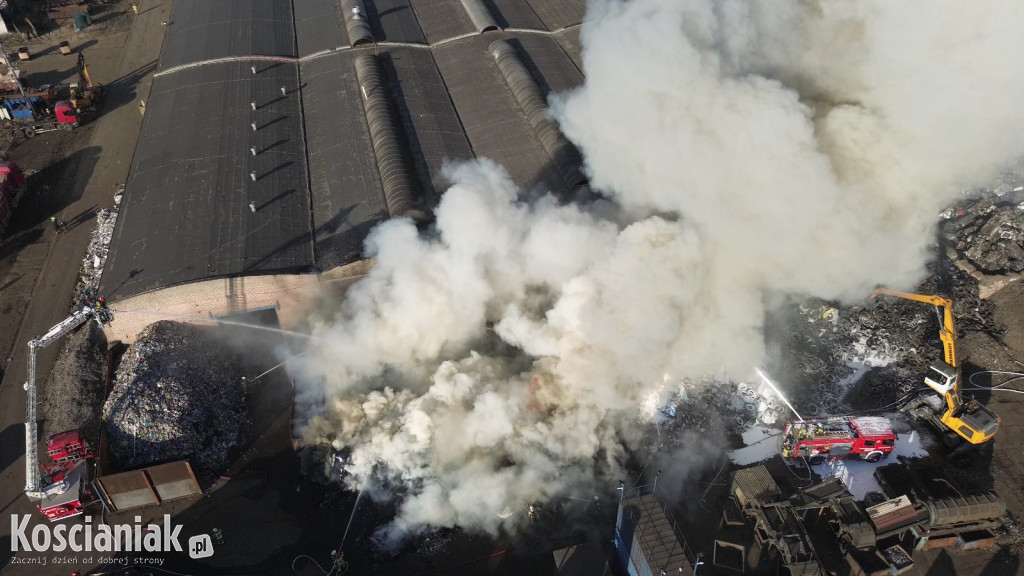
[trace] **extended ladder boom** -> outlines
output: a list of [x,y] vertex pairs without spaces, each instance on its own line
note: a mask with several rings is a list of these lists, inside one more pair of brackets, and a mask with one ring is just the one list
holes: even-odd
[[37,349],[46,347],[95,316],[100,321],[99,310],[91,306],[86,306],[56,325],[43,335],[28,342],[29,351],[28,358],[28,378],[24,386],[26,393],[26,410],[25,431],[26,453],[26,479],[25,492],[31,497],[41,498],[39,465],[36,445],[37,431],[37,424],[36,407],[37,403],[36,380],[36,353]]

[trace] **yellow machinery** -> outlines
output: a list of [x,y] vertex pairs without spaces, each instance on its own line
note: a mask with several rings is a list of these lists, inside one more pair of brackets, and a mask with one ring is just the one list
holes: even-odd
[[93,108],[102,101],[104,94],[104,87],[94,84],[85,61],[84,53],[79,50],[78,57],[78,62],[79,82],[70,85],[70,100],[73,107],[80,112],[84,109]]
[[953,432],[971,444],[982,444],[992,439],[999,427],[1000,418],[976,400],[972,399],[964,401],[960,392],[960,369],[957,362],[955,345],[956,333],[953,317],[953,302],[949,298],[879,289],[872,294],[873,299],[883,294],[899,298],[930,304],[935,307],[939,324],[939,336],[943,346],[945,361],[931,365],[929,374],[925,378],[925,384],[938,393],[944,402],[944,406],[925,403],[925,407],[932,410],[914,411],[917,415],[924,416],[941,430]]

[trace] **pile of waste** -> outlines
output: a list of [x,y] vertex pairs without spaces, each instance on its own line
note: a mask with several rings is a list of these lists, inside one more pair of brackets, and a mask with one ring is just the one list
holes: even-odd
[[[824,302],[795,304],[778,318],[789,332],[783,340],[785,345],[771,373],[780,378],[791,393],[790,399],[804,417],[842,414],[857,410],[891,408],[903,397],[921,387],[930,364],[943,359],[937,310],[932,305],[884,296],[862,306],[844,307]],[[918,293],[944,295],[953,298],[953,312],[959,336],[969,331],[985,332],[998,338],[1007,329],[993,321],[993,304],[980,298],[978,283],[971,275],[956,267],[949,259],[943,258],[930,265],[929,276],[913,290]]]
[[99,414],[104,403],[105,385],[104,380],[107,368],[107,342],[103,332],[95,322],[86,322],[81,328],[71,333],[63,344],[61,353],[57,358],[47,380],[40,390],[40,408],[42,415],[43,437],[48,438],[52,435],[72,430],[80,430],[90,443],[98,445],[100,427]]
[[[923,379],[932,363],[943,360],[937,309],[927,304],[883,296],[871,302],[866,293],[864,305],[846,306],[819,300],[793,300],[767,320],[767,341],[779,343],[766,370],[803,417],[823,417],[869,410],[894,411],[903,399],[924,388]],[[959,338],[970,332],[983,332],[999,340],[1007,328],[993,320],[994,304],[980,298],[979,281],[953,260],[966,261],[982,273],[1016,273],[1024,270],[1024,187],[1005,183],[965,200],[941,214],[940,237],[952,249],[943,253],[928,265],[928,275],[912,290],[918,294],[950,296]],[[705,404],[730,418],[730,429],[739,432],[753,425],[771,426],[788,417],[788,411],[778,400],[777,395],[760,380],[741,383],[711,383],[703,388]]]
[[103,409],[103,417],[109,440],[110,454],[118,469],[128,469],[176,459],[189,459],[201,480],[221,473],[227,466],[230,453],[242,443],[246,418],[245,395],[238,353],[214,337],[211,328],[162,320],[145,328],[125,353],[118,368],[113,389]]
[[76,294],[95,294],[98,289],[104,265],[106,260],[124,189],[123,185],[119,185],[116,189],[113,208],[100,210],[97,214],[96,226],[92,231],[83,261],[75,291]]
[[959,257],[969,262],[980,271],[986,274],[998,274],[1017,273],[1024,271],[1024,187],[1003,183],[979,196],[968,198],[941,214],[940,234],[950,248],[954,249]]

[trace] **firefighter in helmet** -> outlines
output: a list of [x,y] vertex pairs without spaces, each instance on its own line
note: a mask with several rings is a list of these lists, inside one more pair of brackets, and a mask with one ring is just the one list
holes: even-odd
[[343,556],[343,552],[336,550],[332,550],[331,554],[331,558],[332,562],[337,570],[339,574],[346,570],[348,566]]

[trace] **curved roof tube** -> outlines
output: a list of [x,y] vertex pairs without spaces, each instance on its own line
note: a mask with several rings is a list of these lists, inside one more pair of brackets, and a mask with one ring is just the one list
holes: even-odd
[[498,30],[499,27],[493,16],[481,0],[461,0],[462,5],[469,16],[476,29],[481,33]]
[[547,113],[547,102],[539,86],[522,62],[512,46],[506,40],[496,40],[490,44],[489,49],[507,83],[527,117],[536,135],[550,156],[557,170],[570,191],[575,191],[578,187],[587,183],[587,179],[580,169],[581,159],[577,150],[563,135],[556,124]]
[[384,78],[375,56],[368,53],[363,53],[356,56],[354,63],[358,82],[363,99],[364,110],[389,212],[392,218],[406,216],[418,221],[426,220],[426,215],[419,209],[417,201],[418,193],[417,186],[407,170],[407,163],[402,148],[400,128],[393,114]]
[[355,47],[359,45],[371,43],[375,41],[362,0],[342,0],[341,3],[347,31],[351,46]]
[[925,505],[929,513],[930,528],[937,528],[975,522],[996,520],[1006,514],[1006,506],[1002,498],[993,493],[974,496],[946,498],[925,501]]

